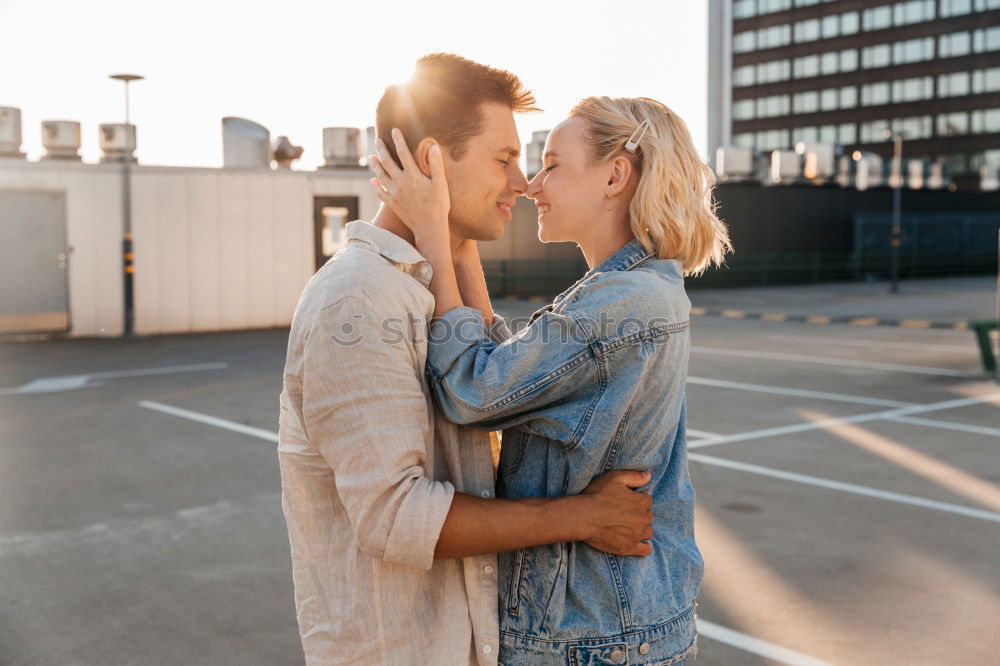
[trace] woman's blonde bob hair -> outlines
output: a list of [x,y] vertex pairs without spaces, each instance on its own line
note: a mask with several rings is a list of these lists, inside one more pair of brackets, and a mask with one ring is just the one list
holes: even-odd
[[[720,265],[726,253],[733,251],[726,226],[716,216],[712,193],[715,180],[713,172],[697,155],[685,123],[664,104],[648,98],[613,98],[601,96],[585,98],[570,111],[570,116],[583,118],[588,125],[585,135],[591,158],[602,162],[623,154],[631,160],[638,174],[637,189],[629,204],[629,222],[634,235],[644,247],[662,259],[679,259],[686,275],[698,275],[711,265]],[[634,153],[625,151],[625,144],[643,120],[648,121],[648,129],[642,137]]]

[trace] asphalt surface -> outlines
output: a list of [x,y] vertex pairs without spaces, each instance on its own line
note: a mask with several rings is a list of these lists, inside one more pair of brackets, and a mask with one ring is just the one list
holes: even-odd
[[[703,317],[694,319],[688,396],[691,472],[698,498],[697,537],[708,565],[699,607],[702,635],[697,664],[988,664],[1000,653],[1000,385],[982,375],[971,332],[827,326]],[[48,664],[301,664],[274,441],[286,330],[133,339],[0,344],[0,495],[0,665]],[[513,316],[530,313],[539,303],[500,302],[497,309]]]

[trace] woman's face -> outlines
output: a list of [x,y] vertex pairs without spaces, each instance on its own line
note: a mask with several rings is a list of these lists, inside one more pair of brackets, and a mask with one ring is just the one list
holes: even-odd
[[530,181],[525,196],[533,199],[539,211],[539,238],[542,242],[579,241],[586,238],[599,222],[603,211],[602,205],[608,184],[610,170],[607,164],[594,163],[589,157],[584,139],[586,121],[578,117],[571,117],[555,127],[548,135],[543,156],[543,169]]

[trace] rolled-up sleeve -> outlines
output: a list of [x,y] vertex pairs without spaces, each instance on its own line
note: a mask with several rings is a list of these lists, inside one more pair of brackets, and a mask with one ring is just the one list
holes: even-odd
[[[432,325],[428,339],[428,377],[442,411],[451,421],[486,428],[510,427],[534,422],[551,438],[571,443],[588,415],[587,406],[600,388],[599,371],[588,333],[575,315],[563,312],[546,312],[521,331],[497,344],[477,309],[462,306],[448,311]],[[557,404],[563,405],[561,409],[546,409]]]
[[306,432],[334,471],[337,493],[347,512],[360,550],[366,555],[393,563],[428,569],[432,566],[435,547],[455,491],[451,483],[432,481],[425,473],[430,437],[430,418],[426,397],[422,389],[411,337],[387,332],[386,320],[372,304],[352,295],[324,308],[309,334],[303,357],[303,415]]

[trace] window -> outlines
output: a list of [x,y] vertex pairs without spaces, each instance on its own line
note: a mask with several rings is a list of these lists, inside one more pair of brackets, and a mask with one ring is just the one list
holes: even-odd
[[930,99],[933,95],[933,81],[932,77],[919,77],[907,79],[892,81],[892,101],[896,103],[926,99]]
[[938,57],[954,57],[966,55],[970,53],[972,44],[971,33],[963,31],[940,36]]
[[733,5],[733,14],[735,19],[739,19],[752,17],[756,15],[756,0],[736,0]]
[[819,69],[820,65],[819,56],[814,55],[797,58],[794,62],[794,66],[795,78],[807,78],[819,75]]
[[735,134],[732,139],[734,145],[746,148],[754,148],[754,137],[753,133],[741,133],[739,134]]
[[839,107],[843,109],[853,108],[857,106],[857,88],[853,86],[847,86],[849,87],[844,87],[839,90]]
[[891,27],[892,23],[892,6],[881,6],[864,10],[862,22],[865,31],[877,30]]
[[751,99],[747,100],[734,101],[732,114],[734,120],[752,120],[755,116],[755,101]]
[[815,5],[820,3],[820,0],[795,0],[795,7],[802,7]]
[[894,7],[894,26],[901,26],[935,19],[935,0],[908,0],[910,1],[897,3]]
[[828,52],[830,53],[825,53],[820,57],[821,61],[820,70],[823,75],[838,73],[839,55],[837,52]]
[[888,66],[891,60],[891,50],[890,45],[885,44],[862,48],[862,67],[866,69]]
[[789,60],[780,60],[757,64],[756,75],[757,83],[760,84],[786,80],[790,78],[791,65]]
[[840,33],[843,35],[849,35],[857,33],[859,29],[860,17],[857,11],[844,13],[840,17]]
[[816,112],[819,107],[819,94],[815,91],[795,93],[793,104],[794,112],[798,114],[811,113]]
[[930,59],[934,57],[934,38],[919,38],[893,44],[893,64],[902,64],[921,61]]
[[760,29],[757,33],[757,48],[762,49],[781,47],[791,43],[791,26],[787,24]]
[[792,130],[792,145],[796,144],[800,142],[811,143],[817,143],[819,140],[819,131],[817,127],[800,127]]
[[969,130],[969,117],[967,112],[957,112],[955,113],[942,114],[937,117],[937,134],[940,136],[954,136],[967,134]]
[[754,50],[756,41],[756,33],[753,31],[747,31],[736,34],[733,41],[733,49],[735,53],[740,53]]
[[938,78],[938,96],[942,97],[959,96],[969,94],[970,90],[970,76],[968,72],[956,72],[956,73],[940,75]]
[[976,11],[985,11],[1000,8],[1000,0],[976,0],[975,5]]
[[863,106],[871,106],[885,104],[889,102],[889,82],[880,82],[878,83],[866,84],[861,87],[861,102]]
[[905,133],[905,139],[914,139],[927,138],[932,136],[932,116],[922,116],[903,118],[897,118],[892,120],[893,131]]
[[839,68],[841,72],[848,72],[856,70],[858,66],[858,51],[855,49],[849,49],[840,52],[840,66]]
[[834,125],[827,125],[819,128],[819,142],[827,144],[833,144],[837,143],[837,127]]
[[1000,50],[1000,26],[976,30],[973,37],[974,49],[977,53],[989,51]]
[[973,111],[971,115],[971,120],[972,132],[979,133],[991,133],[1000,132],[1000,109],[992,109]]
[[874,120],[861,123],[858,130],[861,143],[875,143],[887,141],[886,134],[889,128],[888,120]]
[[972,8],[972,0],[941,0],[940,12],[942,17],[947,17],[967,14],[971,12]]
[[753,85],[755,84],[755,74],[756,68],[752,65],[748,65],[735,68],[733,71],[733,85],[739,87]]
[[856,124],[850,123],[852,124],[840,124],[838,132],[838,139],[841,144],[852,144],[856,142],[857,138]]
[[817,40],[820,36],[820,23],[819,19],[809,19],[795,24],[795,42],[805,42]]
[[756,99],[756,113],[757,117],[764,118],[789,114],[789,95],[777,95],[775,96],[764,97]]
[[820,97],[820,109],[823,111],[830,111],[838,109],[839,90],[835,89],[826,89],[821,92]]
[[759,0],[759,13],[763,14],[786,10],[792,8],[792,0]]
[[972,75],[972,92],[976,94],[1000,91],[1000,66],[988,69],[975,71]]
[[824,17],[821,21],[821,37],[825,39],[839,36],[840,32],[840,17],[836,15]]
[[758,132],[756,136],[756,145],[760,150],[767,151],[785,148],[788,146],[788,134],[787,130],[772,130],[766,131]]

